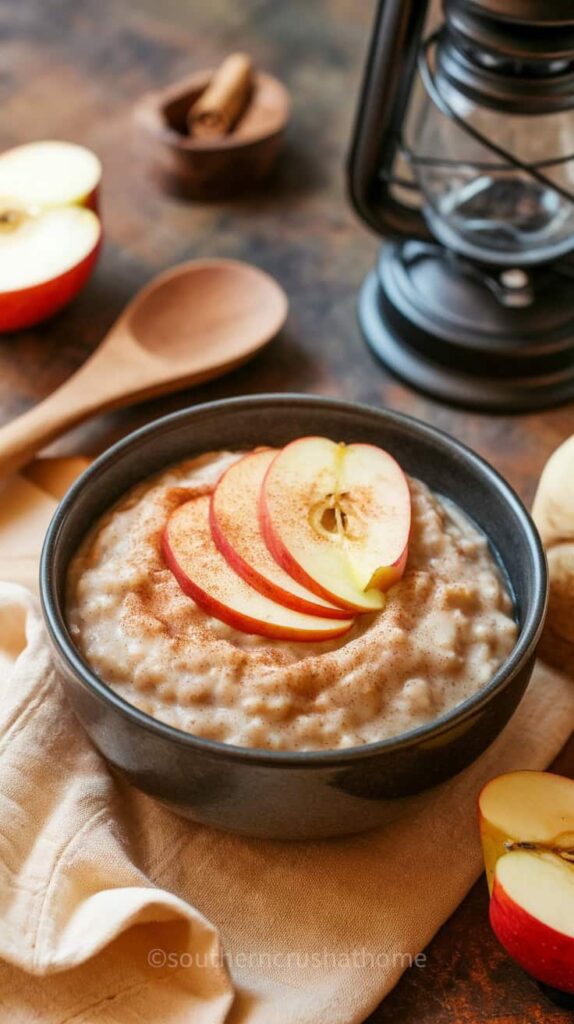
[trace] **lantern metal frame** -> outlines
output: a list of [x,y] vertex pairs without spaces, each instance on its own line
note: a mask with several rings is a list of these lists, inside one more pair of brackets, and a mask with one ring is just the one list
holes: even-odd
[[[406,143],[402,132],[417,66],[428,95],[442,113],[494,154],[495,164],[470,163],[475,169],[513,167],[574,203],[574,193],[549,179],[544,172],[574,158],[574,154],[528,164],[465,122],[449,104],[438,88],[429,56],[441,42],[443,27],[423,38],[427,4],[412,0],[381,0],[366,68],[349,165],[349,189],[356,211],[370,227],[391,240],[384,247],[377,266],[367,279],[359,297],[359,319],[366,341],[389,369],[409,384],[447,402],[497,411],[523,411],[574,399],[574,307],[572,284],[574,260],[570,252],[553,261],[518,273],[520,258],[484,263],[472,249],[454,253],[440,244],[420,209],[397,200],[396,187],[419,192],[418,184],[395,174],[396,157],[400,152],[414,171],[418,162],[433,160],[416,154]],[[560,0],[520,0],[523,15],[529,4],[533,14],[544,20],[551,8],[573,29],[562,39],[555,33],[518,39],[518,47],[533,47],[539,59],[548,45],[574,53],[574,16]],[[565,60],[565,72],[528,90],[532,112],[574,107],[574,64]],[[477,8],[508,9],[514,0],[445,0],[459,21],[476,18]],[[512,96],[506,82],[492,75],[502,103],[512,110]],[[436,160],[443,166],[470,166],[468,161]]]

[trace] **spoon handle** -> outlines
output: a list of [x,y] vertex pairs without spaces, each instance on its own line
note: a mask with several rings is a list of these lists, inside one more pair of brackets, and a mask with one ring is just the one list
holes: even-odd
[[83,421],[92,415],[126,403],[135,390],[129,350],[116,356],[116,352],[105,351],[108,347],[104,342],[80,368],[57,389],[41,402],[0,429],[0,476],[15,471],[31,460],[36,453],[67,430]]
[[84,419],[94,406],[94,395],[84,389],[74,375],[59,388],[38,404],[0,429],[0,475],[12,472],[29,462],[36,453],[65,431]]

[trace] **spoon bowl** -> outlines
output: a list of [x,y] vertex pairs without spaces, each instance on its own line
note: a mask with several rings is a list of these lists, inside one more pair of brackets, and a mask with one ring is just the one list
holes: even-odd
[[275,335],[285,318],[287,306],[284,293],[270,277],[254,267],[236,261],[207,260],[183,265],[179,274],[170,271],[154,280],[126,310],[125,317],[135,341],[144,349],[160,358],[198,368],[235,362],[239,358],[247,358]]
[[14,471],[26,463],[44,446],[91,415],[201,383],[234,369],[252,357],[279,332],[286,318],[288,303],[284,291],[272,277],[257,268],[236,260],[207,259],[183,263],[157,276],[135,296],[112,327],[94,354],[59,388],[39,404],[0,430],[0,473]]

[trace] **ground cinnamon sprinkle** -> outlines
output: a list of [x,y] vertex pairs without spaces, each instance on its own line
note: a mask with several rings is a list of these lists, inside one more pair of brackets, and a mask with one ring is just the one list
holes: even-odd
[[87,538],[70,567],[68,618],[74,641],[95,671],[123,697],[155,716],[189,732],[242,745],[279,749],[307,749],[351,746],[403,732],[445,712],[485,684],[515,643],[516,631],[510,600],[484,539],[459,512],[443,505],[420,482],[412,481],[413,529],[408,567],[402,581],[390,590],[384,612],[359,617],[347,637],[315,644],[275,641],[241,633],[204,613],[181,589],[163,559],[161,538],[168,514],[184,502],[211,492],[220,474],[239,456],[232,453],[214,453],[184,463],[135,488],[106,515]]

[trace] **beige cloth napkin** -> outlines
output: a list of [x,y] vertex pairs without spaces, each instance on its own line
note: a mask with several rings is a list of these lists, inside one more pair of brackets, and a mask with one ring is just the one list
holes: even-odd
[[[526,698],[501,737],[474,766],[439,789],[416,799],[403,818],[385,829],[351,838],[315,843],[285,844],[240,838],[186,822],[111,775],[76,722],[61,693],[34,598],[21,586],[4,582],[0,592],[0,1024],[137,1024],[146,1020],[172,1024],[330,1024],[359,1022],[372,1010],[459,903],[482,869],[476,823],[476,797],[485,780],[512,767],[544,768],[568,738],[574,721],[574,687],[568,678],[539,664]],[[50,497],[28,478],[26,488],[18,478],[19,497],[0,506],[0,568],[16,579],[14,509],[31,527],[18,533],[19,551],[28,571],[38,553],[38,526]],[[411,970],[434,970],[422,957]],[[2,522],[1,508],[13,509],[11,523]],[[12,550],[3,548],[2,537],[11,538]]]

